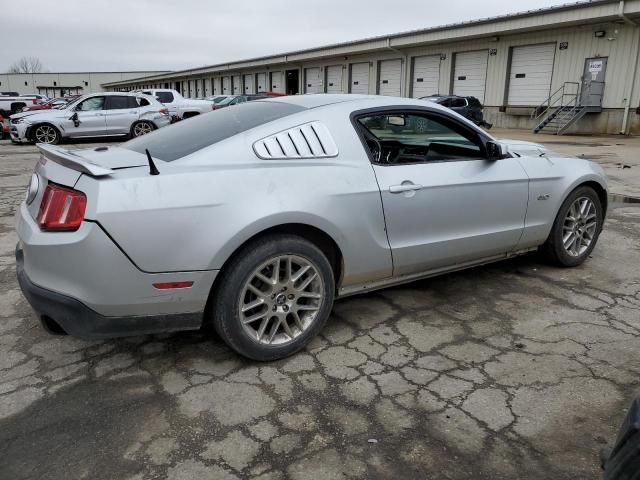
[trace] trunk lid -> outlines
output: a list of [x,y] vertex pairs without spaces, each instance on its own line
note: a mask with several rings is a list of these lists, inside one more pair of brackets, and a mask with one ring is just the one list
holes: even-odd
[[117,147],[99,147],[95,149],[69,150],[56,146],[44,144],[36,145],[40,151],[40,158],[35,168],[34,175],[37,179],[32,178],[31,182],[37,182],[38,192],[32,203],[27,206],[32,217],[36,218],[46,185],[51,182],[67,187],[73,188],[82,174],[97,178],[107,177],[121,169],[138,167],[148,165],[145,155],[130,150]]

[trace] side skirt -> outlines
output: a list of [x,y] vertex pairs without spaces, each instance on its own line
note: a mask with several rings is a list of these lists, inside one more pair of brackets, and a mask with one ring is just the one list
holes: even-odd
[[448,273],[497,262],[525,254],[531,252],[536,251],[538,246],[530,248],[484,258],[463,263],[439,268],[397,277],[391,277],[374,282],[362,284],[357,284],[344,287],[339,290],[337,298],[342,298],[365,293],[407,283]]

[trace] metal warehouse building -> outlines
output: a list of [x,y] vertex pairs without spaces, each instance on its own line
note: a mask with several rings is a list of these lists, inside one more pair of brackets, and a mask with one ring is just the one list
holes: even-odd
[[640,0],[595,0],[505,16],[437,27],[311,49],[105,84],[111,90],[122,90],[154,87],[175,88],[188,97],[202,97],[214,94],[246,94],[264,91],[284,92],[290,94],[315,93],[358,93],[418,97],[434,94],[453,94],[477,97],[485,106],[485,118],[499,127],[540,129],[551,132],[596,133],[640,133],[640,77],[637,72],[640,43]]
[[143,76],[163,74],[168,71],[131,71],[129,72],[77,72],[35,73],[0,73],[0,91],[10,91],[22,94],[42,94],[51,97],[56,97],[75,94],[85,94],[99,92],[105,89],[104,85],[111,82],[126,81]]

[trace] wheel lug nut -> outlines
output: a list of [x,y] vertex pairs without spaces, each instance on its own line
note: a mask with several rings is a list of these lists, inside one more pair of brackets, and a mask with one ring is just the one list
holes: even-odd
[[288,297],[288,299],[292,300],[296,297],[292,294],[289,294]]
[[289,309],[290,308],[286,305],[285,306],[284,304],[283,309],[286,313]]
[[274,305],[272,308],[273,311],[276,311],[277,310],[277,306]]

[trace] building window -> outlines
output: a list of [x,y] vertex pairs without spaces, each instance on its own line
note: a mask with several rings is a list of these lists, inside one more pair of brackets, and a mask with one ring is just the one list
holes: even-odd
[[88,82],[86,81],[84,81],[84,85],[87,86],[88,86]]

